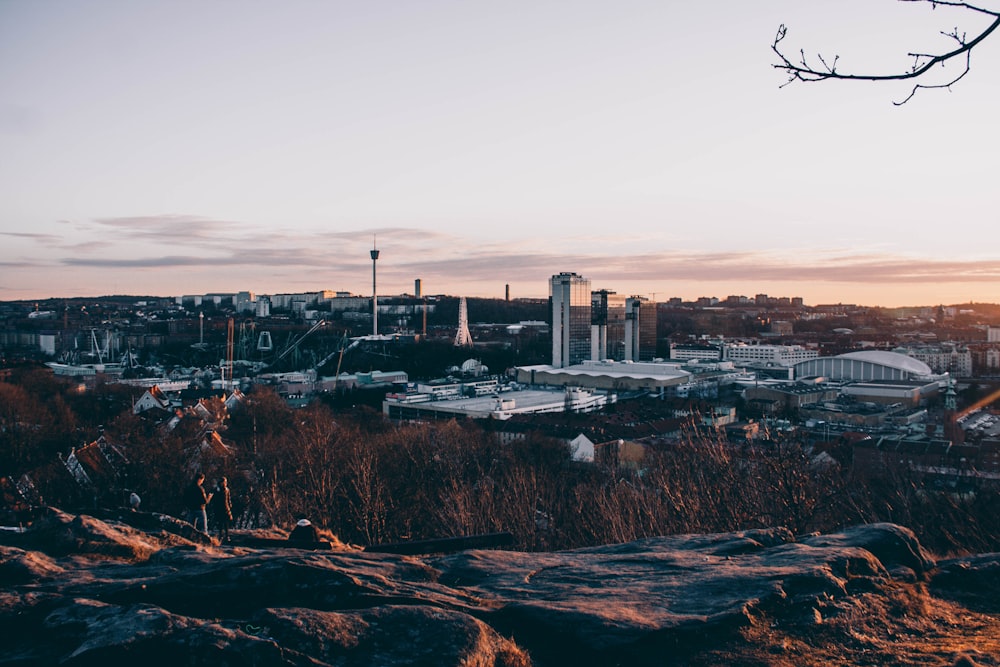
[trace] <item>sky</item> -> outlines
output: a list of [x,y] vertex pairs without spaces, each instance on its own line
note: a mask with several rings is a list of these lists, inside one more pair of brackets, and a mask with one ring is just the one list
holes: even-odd
[[952,8],[883,0],[614,0],[402,1],[0,0],[0,300],[125,294],[171,296],[247,290],[262,294],[332,290],[371,294],[371,247],[378,245],[378,294],[412,293],[418,277],[426,294],[492,297],[547,297],[549,276],[569,270],[590,279],[593,287],[656,298],[744,295],[799,296],[808,304],[837,303],[890,306],[1000,301],[1000,132],[1000,32],[973,53],[971,72],[949,90],[922,91],[902,107],[909,83],[833,82],[786,85],[770,47],[780,24],[787,25],[786,51],[839,55],[838,72],[905,71],[909,53],[951,49],[942,32],[957,27],[971,34],[989,21]]

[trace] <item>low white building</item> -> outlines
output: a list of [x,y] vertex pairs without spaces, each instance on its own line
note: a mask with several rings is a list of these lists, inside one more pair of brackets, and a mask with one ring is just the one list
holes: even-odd
[[724,359],[739,365],[771,365],[785,367],[790,367],[801,362],[817,358],[819,354],[817,350],[797,345],[779,345],[761,344],[729,343],[724,346]]
[[721,346],[701,344],[681,344],[671,343],[670,348],[670,356],[671,360],[682,361],[696,360],[717,361],[723,359],[723,351]]
[[412,392],[388,394],[383,402],[383,413],[390,419],[409,420],[449,419],[459,417],[506,420],[514,415],[561,412],[590,412],[600,409],[613,400],[608,394],[575,387],[568,387],[564,389],[531,389],[508,392],[492,396],[482,396],[466,398],[448,397],[435,399],[431,394]]

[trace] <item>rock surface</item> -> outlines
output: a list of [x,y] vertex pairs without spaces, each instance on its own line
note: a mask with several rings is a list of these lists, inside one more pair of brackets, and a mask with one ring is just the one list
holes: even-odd
[[835,534],[797,538],[784,529],[652,538],[631,543],[551,553],[474,550],[442,555],[404,556],[347,549],[317,552],[287,547],[220,547],[165,516],[130,514],[102,519],[53,511],[22,534],[3,534],[0,550],[0,627],[5,628],[0,664],[37,665],[181,664],[190,665],[605,665],[1000,664],[1000,553],[934,563],[909,530],[892,524],[861,525]]

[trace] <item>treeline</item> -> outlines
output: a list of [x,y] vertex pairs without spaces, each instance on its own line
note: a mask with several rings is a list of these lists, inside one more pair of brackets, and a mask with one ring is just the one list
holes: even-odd
[[[197,446],[199,433],[179,427],[169,431],[124,409],[104,424],[105,438],[126,454],[128,462],[119,483],[140,493],[144,509],[183,516],[183,489],[198,468],[212,481],[223,475],[229,477],[238,528],[288,527],[304,516],[348,542],[364,545],[504,531],[514,533],[517,549],[552,550],[626,541],[664,534],[721,532],[784,525],[797,534],[834,530],[857,523],[891,521],[913,528],[924,544],[940,554],[1000,550],[1000,500],[995,486],[952,493],[930,491],[906,469],[890,467],[863,478],[854,474],[849,450],[816,456],[800,443],[778,440],[740,446],[693,432],[679,442],[649,451],[639,467],[574,461],[567,444],[538,436],[503,445],[473,421],[393,425],[372,409],[335,413],[318,401],[306,409],[292,410],[272,391],[262,388],[249,393],[245,406],[230,416],[223,438],[232,451],[224,456]],[[92,502],[77,491],[39,480],[46,503],[58,505]],[[9,467],[19,457],[8,450],[14,443],[6,430],[2,434],[3,462]],[[73,414],[66,399],[56,412]],[[67,433],[63,454],[75,439]],[[24,471],[4,468],[3,475]],[[79,423],[65,417],[61,424]]]

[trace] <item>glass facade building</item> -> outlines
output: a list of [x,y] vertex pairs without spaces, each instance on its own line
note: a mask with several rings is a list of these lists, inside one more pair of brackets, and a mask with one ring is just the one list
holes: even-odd
[[575,364],[590,358],[591,350],[591,298],[590,281],[575,273],[564,272],[553,276],[550,281],[550,298],[552,310],[552,366],[559,368]]
[[624,361],[651,361],[655,358],[657,341],[657,320],[656,303],[643,297],[633,296],[626,299],[625,314],[625,352]]
[[620,361],[624,359],[625,341],[625,307],[626,297],[609,290],[594,290],[591,294],[592,309],[591,314],[591,360],[602,360],[611,359]]

